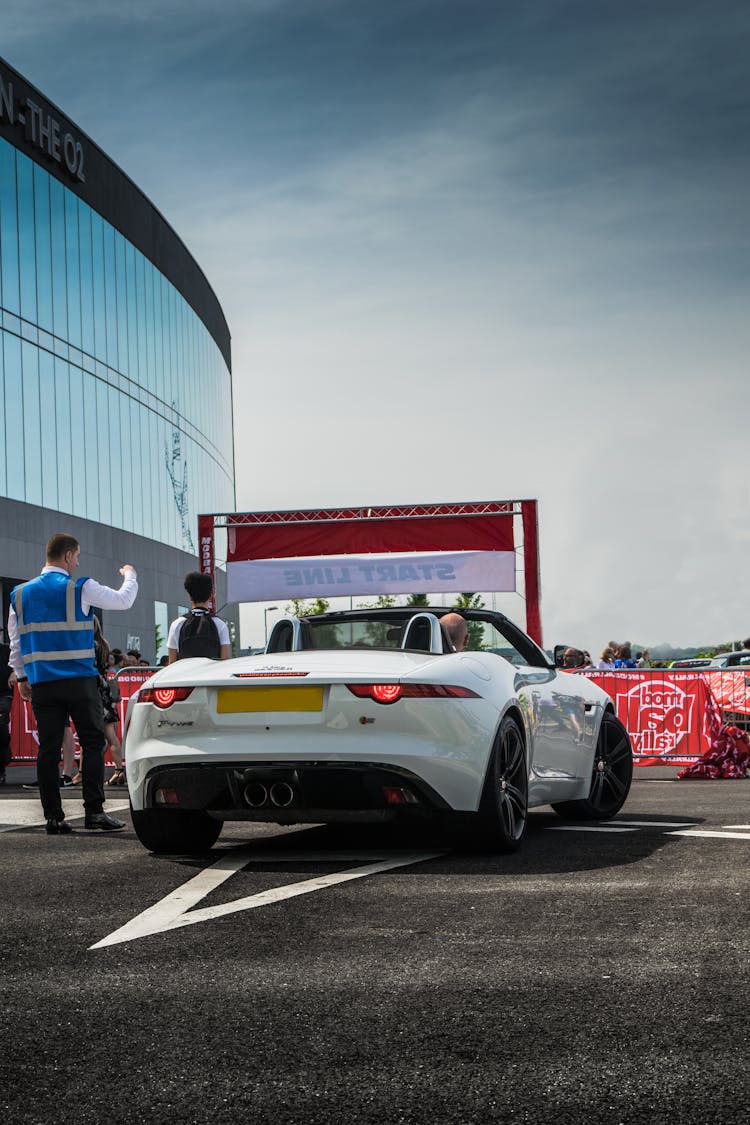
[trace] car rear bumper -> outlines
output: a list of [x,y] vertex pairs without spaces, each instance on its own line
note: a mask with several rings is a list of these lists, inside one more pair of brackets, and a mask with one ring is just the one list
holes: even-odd
[[397,813],[424,814],[436,813],[449,808],[447,802],[425,781],[404,768],[375,763],[351,762],[240,762],[239,761],[155,766],[149,772],[144,783],[142,808],[200,809],[221,820],[249,820],[281,823],[374,822],[392,819]]

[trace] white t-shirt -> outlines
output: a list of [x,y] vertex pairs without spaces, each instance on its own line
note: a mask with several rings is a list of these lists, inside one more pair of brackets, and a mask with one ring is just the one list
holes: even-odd
[[[179,650],[179,639],[182,627],[186,619],[183,615],[172,622],[170,626],[167,643],[168,649]],[[212,617],[218,632],[219,641],[222,646],[230,644],[230,637],[227,624],[221,619],[217,617]]]

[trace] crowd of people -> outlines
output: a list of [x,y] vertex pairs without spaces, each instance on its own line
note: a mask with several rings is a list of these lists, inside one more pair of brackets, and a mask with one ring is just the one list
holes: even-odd
[[621,642],[609,641],[602,650],[596,663],[588,651],[570,647],[566,648],[563,654],[563,665],[566,669],[587,670],[617,670],[646,669],[652,667],[649,650],[645,649],[634,653],[630,641]]
[[[13,588],[7,624],[8,644],[0,645],[0,785],[6,784],[6,768],[11,761],[10,720],[14,689],[33,711],[38,735],[37,781],[30,787],[38,789],[48,835],[66,835],[74,830],[65,818],[60,790],[79,783],[82,789],[85,828],[111,831],[123,829],[126,823],[104,813],[105,751],[109,748],[115,768],[107,784],[126,785],[119,733],[117,670],[129,667],[153,667],[137,649],[110,649],[94,609],[127,610],[132,606],[138,593],[137,573],[130,563],[119,568],[123,581],[118,590],[77,575],[81,550],[77,538],[64,532],[52,536],[46,545],[46,564],[38,576]],[[186,576],[184,585],[191,602],[191,610],[171,623],[163,665],[188,656],[229,659],[230,639],[227,624],[210,612],[213,584],[210,576],[194,571]],[[80,747],[80,765],[77,765],[73,727]],[[63,773],[58,770],[62,755]]]

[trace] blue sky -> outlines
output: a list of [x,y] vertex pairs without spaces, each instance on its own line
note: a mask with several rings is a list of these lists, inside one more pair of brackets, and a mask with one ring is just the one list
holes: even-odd
[[118,161],[172,223],[206,272],[225,310],[233,337],[239,509],[531,497],[539,498],[544,641],[566,640],[598,650],[608,638],[688,644],[750,635],[746,574],[750,540],[750,476],[747,471],[749,294],[748,156],[750,9],[738,2],[544,2],[273,0],[107,3],[5,1],[2,53]]

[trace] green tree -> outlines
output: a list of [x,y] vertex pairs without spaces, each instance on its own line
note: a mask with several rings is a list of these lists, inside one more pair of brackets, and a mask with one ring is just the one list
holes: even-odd
[[415,593],[410,594],[406,602],[406,607],[423,608],[429,607],[430,603],[428,597],[425,593]]
[[366,602],[358,603],[356,608],[360,609],[381,608],[390,608],[394,606],[396,602],[396,596],[392,595],[380,594],[374,602]]
[[305,617],[327,613],[329,609],[329,601],[322,598],[316,598],[309,602],[298,599],[294,599],[291,604],[285,607],[285,613],[293,615],[297,617]]

